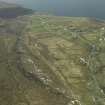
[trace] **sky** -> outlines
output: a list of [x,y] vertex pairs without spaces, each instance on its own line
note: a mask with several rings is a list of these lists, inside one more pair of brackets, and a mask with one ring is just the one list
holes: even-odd
[[12,3],[16,3],[18,1],[23,1],[21,0],[0,0],[1,1],[9,2]]
[[3,1],[13,3],[24,1],[32,1],[30,0],[0,0],[1,1]]
[[94,17],[105,18],[105,0],[0,0],[0,1],[4,1],[18,4],[23,5],[21,6],[29,8],[39,11],[45,11],[49,13],[53,13],[52,14],[54,13],[56,15],[71,16],[87,16]]

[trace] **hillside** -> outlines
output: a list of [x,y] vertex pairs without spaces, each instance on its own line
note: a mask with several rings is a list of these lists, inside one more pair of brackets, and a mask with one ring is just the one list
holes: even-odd
[[5,19],[1,18],[0,21],[0,105],[105,105],[105,45],[105,22],[90,18],[80,17],[63,17],[44,15],[26,15],[24,16],[18,16],[14,18],[9,19]]
[[31,14],[35,12],[36,11],[34,11],[31,9],[24,8],[18,5],[12,4],[7,3],[3,2],[0,1],[0,18],[14,18],[20,16]]
[[1,19],[0,22],[1,23],[0,28],[0,61],[0,101],[1,105],[15,104],[16,105],[104,105],[105,103],[104,96],[105,88],[104,81],[105,83],[104,77],[105,73],[104,72],[105,66],[104,62],[105,58],[104,51],[104,27],[105,23],[99,21],[86,18],[57,17],[55,16],[39,16],[34,15],[32,16],[24,16],[9,20],[11,21]]

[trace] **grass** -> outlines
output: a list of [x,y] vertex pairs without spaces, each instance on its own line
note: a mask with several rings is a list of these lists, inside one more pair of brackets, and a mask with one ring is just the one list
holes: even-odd
[[[1,66],[0,73],[0,82],[1,80],[0,89],[0,102],[3,105],[13,104],[18,105],[48,105],[68,105],[71,103],[75,105],[105,105],[104,94],[104,72],[104,59],[105,61],[104,54],[104,46],[105,42],[103,41],[100,42],[99,39],[101,37],[100,33],[101,33],[100,29],[105,26],[104,22],[102,23],[96,20],[92,20],[88,18],[82,17],[74,18],[76,17],[62,17],[43,15],[34,15],[30,16],[19,17],[10,21],[5,20],[1,20],[3,23],[3,27],[4,31],[1,31],[0,40],[0,68]],[[13,97],[7,97],[11,95]]]
[[[45,62],[44,67],[49,64],[49,68],[48,71],[51,69],[62,83],[63,83],[67,93],[72,94],[69,96],[79,97],[76,99],[80,100],[81,104],[84,105],[84,104],[89,105],[93,105],[99,102],[94,102],[94,100],[92,97],[96,98],[96,96],[100,99],[104,100],[103,96],[104,96],[102,92],[102,95],[100,91],[101,89],[99,83],[98,78],[86,65],[82,65],[80,62],[80,58],[84,58],[86,57],[88,61],[89,52],[91,54],[90,49],[92,44],[97,44],[96,41],[101,27],[104,27],[104,23],[100,24],[96,21],[96,23],[94,20],[94,24],[90,24],[93,22],[86,18],[69,18],[65,17],[47,16],[33,16],[32,19],[31,25],[28,26],[30,26],[30,30],[29,34],[27,34],[26,38],[30,37],[30,40],[26,42],[26,44],[30,50],[34,55],[35,56],[39,57],[39,63]],[[91,88],[87,85],[93,82],[93,86]],[[92,80],[88,80],[88,78],[95,78]],[[95,88],[99,86],[100,89]],[[94,71],[96,70],[92,69],[94,73]],[[76,34],[75,38],[74,34]],[[90,91],[93,90],[94,87],[94,91]],[[38,54],[36,52],[37,50]],[[92,61],[95,62],[95,61],[96,60]],[[83,31],[78,31],[81,30]],[[43,66],[42,69],[43,71]],[[55,81],[57,80],[52,80]]]

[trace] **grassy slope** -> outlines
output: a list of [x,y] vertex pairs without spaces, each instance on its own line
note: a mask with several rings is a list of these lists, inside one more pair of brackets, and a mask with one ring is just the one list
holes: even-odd
[[[3,105],[35,105],[33,104],[40,105],[50,105],[51,102],[51,105],[63,105],[67,103],[69,101],[63,95],[56,92],[55,90],[53,91],[46,86],[35,76],[34,76],[24,68],[23,60],[21,60],[24,55],[25,55],[22,50],[24,48],[22,39],[21,38],[24,34],[24,30],[25,32],[27,31],[23,29],[25,28],[24,25],[25,27],[28,21],[29,23],[29,17],[22,17],[24,18],[10,19],[9,21],[7,20],[1,20],[0,23],[2,23],[0,29],[1,29],[0,34],[0,69],[0,104]],[[29,67],[32,65],[26,65]],[[30,67],[29,69],[31,70]],[[26,60],[27,62],[27,59]]]
[[105,84],[104,75],[105,77],[104,69],[104,65],[105,56],[104,51],[105,45],[103,33],[101,33],[105,31],[100,29],[105,26],[104,22],[101,22],[87,18],[62,17],[50,16],[33,16],[28,17],[22,17],[15,19],[11,19],[11,21],[4,20],[0,20],[1,25],[0,26],[0,58],[1,56],[0,63],[0,101],[1,105],[105,105],[104,86],[105,88],[104,82]]

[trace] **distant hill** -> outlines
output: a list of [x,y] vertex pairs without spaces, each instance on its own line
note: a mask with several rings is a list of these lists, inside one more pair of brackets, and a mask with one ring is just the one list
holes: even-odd
[[24,8],[18,5],[12,4],[7,3],[3,2],[0,1],[0,17],[3,18],[12,18],[23,15],[32,14],[34,11],[31,9]]

